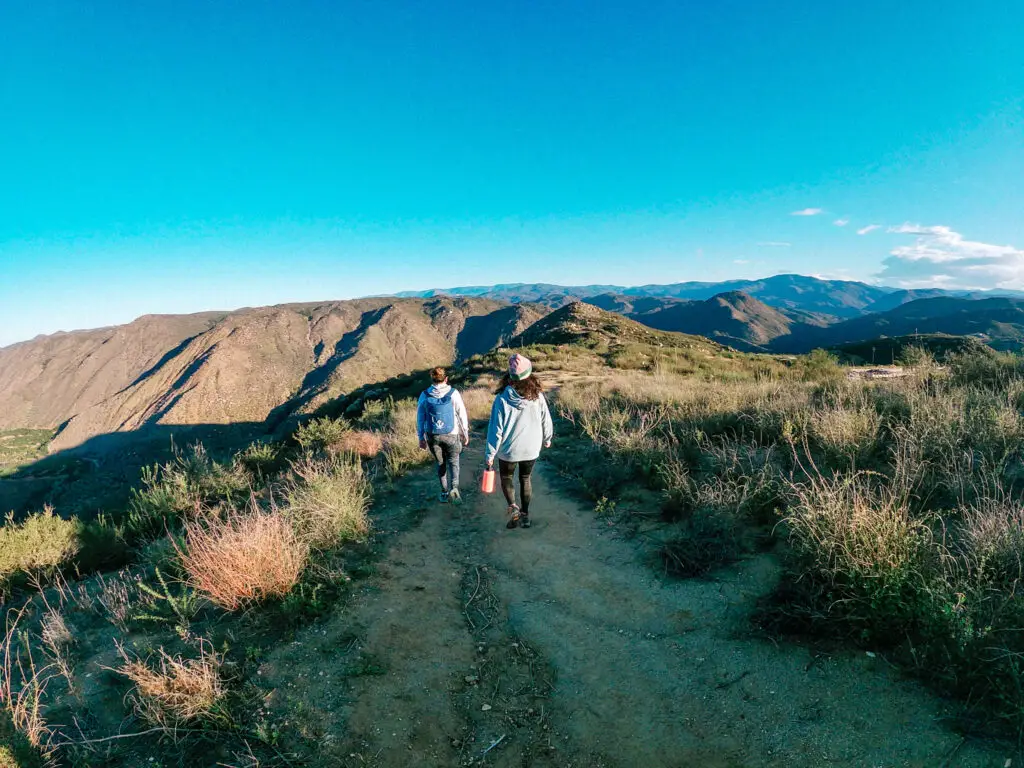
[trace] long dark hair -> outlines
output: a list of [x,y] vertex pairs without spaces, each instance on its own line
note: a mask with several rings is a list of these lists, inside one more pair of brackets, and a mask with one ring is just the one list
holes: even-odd
[[504,373],[497,391],[498,395],[510,386],[523,398],[527,400],[537,400],[540,395],[543,391],[543,385],[536,375],[532,374],[524,380],[513,380],[508,373]]

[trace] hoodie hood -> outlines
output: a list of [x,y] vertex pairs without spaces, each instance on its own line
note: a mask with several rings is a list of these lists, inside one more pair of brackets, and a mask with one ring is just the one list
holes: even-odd
[[509,386],[505,388],[504,397],[514,409],[522,410],[528,401],[520,395],[513,387]]
[[432,384],[427,390],[428,396],[438,398],[444,397],[451,389],[450,385],[446,383],[441,383],[439,384]]

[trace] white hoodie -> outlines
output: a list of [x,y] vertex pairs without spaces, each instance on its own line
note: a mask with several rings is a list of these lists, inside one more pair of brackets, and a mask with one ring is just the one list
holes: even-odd
[[418,437],[422,442],[428,434],[428,418],[426,402],[427,397],[442,398],[451,390],[455,417],[455,427],[447,434],[455,434],[462,438],[469,437],[469,426],[467,412],[462,397],[458,390],[454,390],[446,383],[434,384],[421,394],[418,401],[417,420]]
[[535,400],[527,400],[521,397],[512,386],[508,386],[494,401],[489,425],[485,459],[489,465],[496,458],[510,462],[537,460],[543,446],[550,442],[553,436],[553,424],[548,405],[543,393]]

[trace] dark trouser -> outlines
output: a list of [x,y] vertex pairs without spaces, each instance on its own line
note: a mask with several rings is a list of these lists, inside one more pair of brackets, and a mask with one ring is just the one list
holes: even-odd
[[438,465],[438,475],[442,490],[446,493],[459,488],[460,474],[460,456],[462,449],[462,442],[457,434],[449,434],[445,435],[427,435],[428,446]]
[[536,460],[517,462],[508,462],[499,459],[499,466],[502,491],[507,501],[510,506],[516,504],[514,482],[514,477],[517,465],[519,469],[520,501],[520,507],[522,515],[528,515],[530,502],[532,498],[532,474]]

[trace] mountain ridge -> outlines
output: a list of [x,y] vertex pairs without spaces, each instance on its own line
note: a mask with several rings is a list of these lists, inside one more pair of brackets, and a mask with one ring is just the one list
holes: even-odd
[[115,328],[57,334],[0,349],[0,429],[33,428],[57,430],[50,449],[71,448],[98,434],[138,430],[150,425],[207,424],[264,421],[273,413],[303,412],[358,386],[438,364],[446,364],[497,345],[531,325],[542,313],[527,305],[509,305],[485,299],[440,298],[428,300],[372,299],[248,308],[232,312],[143,318]]

